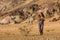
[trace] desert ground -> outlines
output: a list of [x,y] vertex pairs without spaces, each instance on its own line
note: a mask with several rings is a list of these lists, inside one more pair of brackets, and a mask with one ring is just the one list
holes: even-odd
[[48,22],[46,19],[44,27],[44,34],[42,35],[40,35],[39,30],[38,22],[37,21],[32,24],[27,23],[26,25],[26,23],[16,24],[12,24],[4,25],[0,25],[0,40],[60,40],[60,21],[54,22]]
[[[12,0],[11,0],[11,3],[10,0],[5,0],[5,1],[4,0],[3,1],[2,0],[0,0],[1,3],[0,3],[0,13],[1,15],[0,15],[0,19],[4,19],[4,17],[5,17],[11,14],[18,14],[19,12],[18,11],[20,11],[20,9],[23,9],[24,10],[24,7],[25,9],[28,9],[27,11],[28,11],[28,13],[30,12],[30,13],[32,13],[32,16],[34,13],[37,12],[37,11],[34,12],[33,13],[32,12],[30,12],[30,9],[28,9],[29,6],[35,3],[41,6],[41,10],[40,11],[43,9],[44,11],[43,13],[45,12],[46,13],[48,14],[48,13],[53,13],[50,15],[51,16],[52,14],[54,14],[54,13],[56,14],[59,14],[57,15],[58,18],[58,15],[59,15],[59,19],[57,18],[58,19],[58,21],[54,21],[54,22],[53,21],[51,22],[49,21],[49,18],[45,19],[45,22],[44,22],[44,32],[43,35],[40,35],[40,32],[39,32],[39,22],[37,21],[37,17],[36,20],[33,20],[33,23],[25,23],[24,20],[21,23],[16,23],[16,24],[4,24],[4,25],[3,24],[0,24],[0,40],[60,40],[60,15],[59,15],[60,14],[60,0],[47,0],[45,1],[45,0],[28,0],[26,2],[23,2],[20,4],[20,0],[17,1],[17,6],[16,3],[15,3],[16,1],[16,0],[12,2]],[[45,8],[47,9],[47,6],[46,5],[48,5],[48,10],[44,10]],[[47,13],[46,11],[50,11],[50,12]],[[22,14],[29,15],[24,13]],[[56,19],[56,17],[55,16],[53,16]],[[49,5],[49,2],[51,5]],[[54,3],[55,5],[53,5]],[[53,5],[52,7],[51,5]],[[53,11],[51,11],[52,9]],[[49,15],[47,15],[48,17]],[[25,17],[25,16],[22,16]],[[56,6],[56,5],[58,5]],[[55,8],[55,7],[57,7]],[[56,10],[58,10],[56,11]],[[34,17],[36,17],[34,16]],[[23,0],[24,1],[24,0]],[[58,1],[58,2],[57,2]],[[15,3],[15,4],[14,3]],[[52,4],[51,3],[52,3]],[[41,5],[40,4],[41,4]],[[53,7],[53,8],[52,8]],[[51,8],[51,9],[50,9]],[[26,11],[26,10],[25,10]],[[56,13],[55,13],[56,12]],[[45,14],[46,15],[46,14]],[[22,18],[23,19],[23,18]],[[28,18],[27,19],[28,19]]]

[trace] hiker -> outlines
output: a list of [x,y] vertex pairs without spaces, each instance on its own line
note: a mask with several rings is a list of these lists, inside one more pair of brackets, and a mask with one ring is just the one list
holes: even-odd
[[39,15],[39,31],[41,35],[43,35],[43,31],[44,23],[44,14],[41,12]]

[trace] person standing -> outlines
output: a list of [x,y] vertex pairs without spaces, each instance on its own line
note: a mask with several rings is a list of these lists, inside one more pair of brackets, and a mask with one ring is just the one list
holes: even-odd
[[44,25],[44,18],[45,18],[43,13],[41,12],[39,15],[39,31],[41,35],[43,35],[43,31]]

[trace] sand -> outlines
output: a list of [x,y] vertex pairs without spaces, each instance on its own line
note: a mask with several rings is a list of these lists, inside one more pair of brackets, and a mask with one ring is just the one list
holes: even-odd
[[15,24],[1,25],[0,26],[0,40],[60,40],[60,21],[52,22],[45,21],[44,30],[44,34],[42,35],[40,35],[39,31],[38,22],[35,22],[32,24],[27,23]]

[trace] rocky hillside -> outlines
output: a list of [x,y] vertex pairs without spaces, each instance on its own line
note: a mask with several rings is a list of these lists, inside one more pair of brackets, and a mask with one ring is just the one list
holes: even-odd
[[25,18],[25,20],[30,17],[32,17],[34,20],[37,19],[39,14],[37,14],[42,12],[44,14],[45,18],[49,18],[50,20],[55,21],[60,20],[60,1],[58,0],[49,0],[51,1],[47,0],[46,1],[42,0],[0,0],[0,17],[4,18],[3,17],[3,16],[10,15],[14,16],[19,15],[20,15],[20,17],[24,20]]

